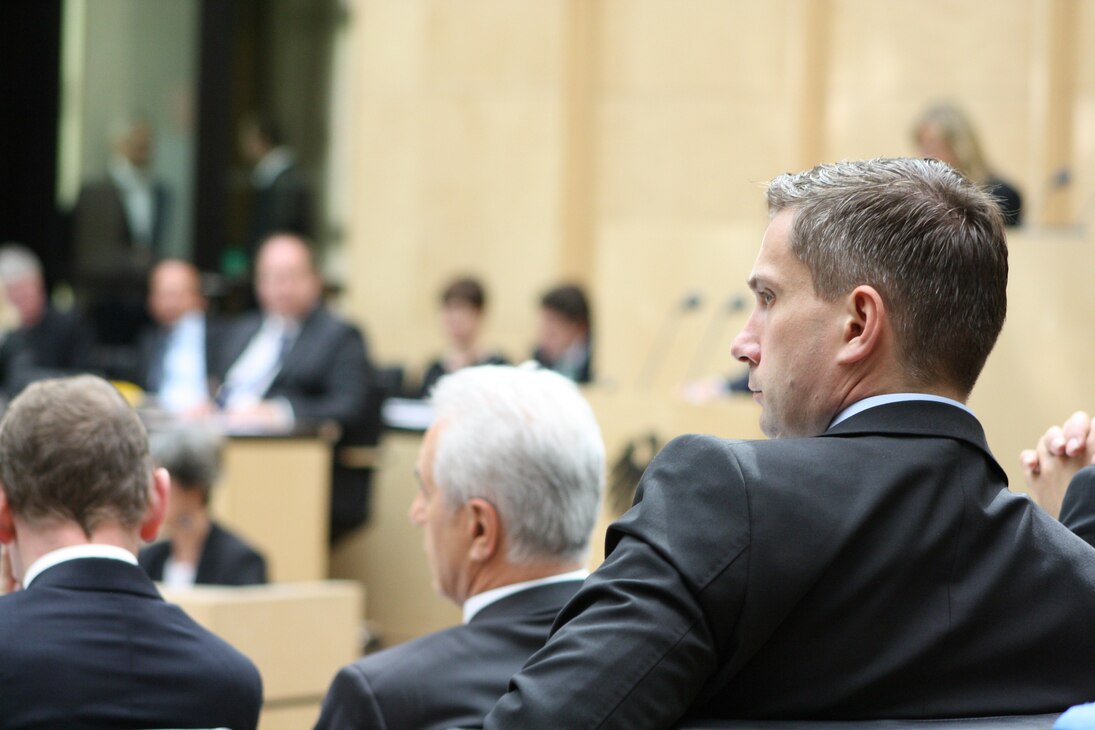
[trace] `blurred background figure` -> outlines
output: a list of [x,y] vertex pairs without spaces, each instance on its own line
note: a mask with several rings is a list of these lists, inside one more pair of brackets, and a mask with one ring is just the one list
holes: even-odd
[[579,383],[587,383],[593,380],[591,342],[591,316],[588,300],[583,290],[575,285],[565,285],[551,289],[541,297],[537,344],[533,357],[540,364]]
[[1020,194],[1016,188],[996,175],[987,163],[977,136],[966,114],[954,105],[943,103],[929,107],[919,118],[914,128],[914,139],[921,157],[932,158],[945,162],[961,172],[974,183],[984,187],[997,199],[1008,226],[1018,226],[1022,221],[1022,206]]
[[272,233],[281,231],[294,233],[307,238],[313,237],[313,211],[311,190],[306,177],[298,166],[294,152],[286,145],[279,126],[269,117],[255,113],[242,123],[240,134],[240,148],[247,161],[254,166],[251,175],[253,194],[251,220],[247,250],[249,261],[254,261],[259,244]]
[[35,254],[22,245],[9,243],[0,248],[0,283],[13,312],[15,329],[0,343],[0,382],[5,393],[12,397],[33,380],[85,371],[91,367],[94,342],[90,328],[76,312],[61,312],[53,308],[49,302],[43,277],[41,263]]
[[485,346],[482,341],[482,329],[486,304],[486,294],[481,284],[474,278],[458,278],[445,288],[441,297],[441,323],[447,342],[447,350],[442,356],[430,364],[424,374],[420,388],[419,396],[425,398],[436,383],[441,377],[465,367],[477,365],[495,365],[506,364],[506,360],[501,355]]
[[111,141],[112,155],[106,176],[83,184],[73,212],[72,254],[75,264],[75,282],[78,298],[91,316],[98,341],[108,345],[132,346],[146,321],[143,304],[145,283],[152,264],[163,252],[164,231],[169,210],[169,194],[166,186],[155,178],[152,168],[154,141],[152,122],[142,116],[135,116],[115,123],[112,128]]
[[207,317],[207,304],[201,290],[200,274],[192,264],[178,260],[166,260],[153,269],[149,283],[148,310],[154,324],[142,333],[139,350],[140,355],[136,382],[148,393],[154,396],[160,406],[171,412],[194,415],[203,410],[210,397],[207,359],[215,329]]
[[151,454],[156,465],[166,469],[171,477],[170,492],[164,524],[168,539],[143,548],[138,556],[139,563],[154,581],[162,582],[172,588],[188,587],[197,584],[235,585],[261,584],[266,582],[266,565],[263,556],[241,539],[215,522],[211,517],[209,506],[212,491],[219,478],[221,445],[218,436],[197,425],[152,434],[150,441]]

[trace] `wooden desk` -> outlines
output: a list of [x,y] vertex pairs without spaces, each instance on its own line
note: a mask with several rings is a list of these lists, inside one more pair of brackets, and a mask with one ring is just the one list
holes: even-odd
[[317,718],[321,702],[337,669],[358,657],[357,639],[364,594],[357,582],[324,581],[234,588],[199,586],[186,590],[160,589],[166,600],[180,606],[196,621],[228,642],[251,659],[263,675],[264,705],[259,727],[263,730],[295,729],[311,726]]
[[328,544],[331,460],[331,445],[326,439],[304,436],[232,437],[225,443],[223,477],[214,491],[212,511],[217,520],[236,531],[253,544],[266,556],[270,581],[307,581],[322,580],[328,577]]

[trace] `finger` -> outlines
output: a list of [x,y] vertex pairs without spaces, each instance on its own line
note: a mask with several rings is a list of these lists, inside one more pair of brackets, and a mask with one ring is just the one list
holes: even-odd
[[1049,454],[1056,456],[1065,456],[1066,441],[1061,427],[1053,426],[1047,430],[1040,442]]
[[1069,456],[1076,456],[1084,450],[1091,432],[1091,417],[1083,411],[1076,411],[1065,423],[1062,428],[1062,436],[1065,440],[1065,453]]
[[1040,462],[1037,451],[1030,449],[1021,451],[1019,459],[1022,467],[1027,477],[1037,476],[1040,472]]

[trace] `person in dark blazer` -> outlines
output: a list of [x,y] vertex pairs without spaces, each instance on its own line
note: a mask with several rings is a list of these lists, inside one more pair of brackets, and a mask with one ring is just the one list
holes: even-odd
[[441,297],[443,329],[448,340],[448,349],[446,353],[429,364],[423,376],[417,395],[425,399],[440,378],[461,368],[478,365],[495,365],[506,364],[506,360],[500,355],[484,346],[482,339],[482,328],[487,299],[483,286],[474,278],[460,277],[446,286]]
[[344,463],[338,456],[343,448],[362,444],[366,435],[364,424],[370,383],[373,376],[362,331],[329,312],[320,300],[322,285],[307,242],[293,234],[274,234],[261,245],[256,266],[256,294],[262,309],[224,327],[213,368],[220,382],[215,401],[234,427],[285,430],[298,423],[337,422],[342,432],[333,461],[331,531],[333,541],[363,523],[368,515],[368,471]]
[[113,131],[113,153],[106,176],[83,184],[73,211],[72,236],[73,280],[78,302],[90,316],[99,343],[115,346],[135,347],[138,334],[147,323],[144,306],[146,280],[153,263],[165,254],[170,202],[169,190],[153,173],[153,127],[149,120],[139,116],[119,121]]
[[994,201],[946,164],[932,160],[884,159],[839,163],[773,179],[767,193],[772,217],[748,282],[757,302],[731,353],[750,368],[750,385],[768,441],[727,441],[701,436],[678,437],[656,457],[641,480],[634,506],[608,530],[605,561],[558,616],[551,639],[515,677],[483,725],[488,729],[670,727],[679,721],[734,718],[836,720],[942,718],[1059,712],[1090,697],[1095,683],[1095,634],[1088,625],[1095,608],[1095,551],[1024,496],[1013,495],[966,400],[1003,325],[1006,310],[1007,250],[1002,217]]
[[207,303],[201,289],[200,273],[191,263],[169,258],[154,267],[149,278],[147,306],[153,325],[143,331],[139,340],[137,365],[131,378],[156,400],[156,404],[169,411],[186,415],[196,415],[205,409],[210,397],[209,353],[216,350],[218,323],[207,315]]
[[136,562],[138,541],[152,537],[162,521],[169,489],[167,472],[152,466],[143,424],[117,391],[93,375],[72,378],[41,381],[28,387],[9,407],[0,429],[0,594],[0,654],[0,724],[11,730],[47,727],[99,730],[118,728],[217,727],[250,730],[256,727],[262,700],[262,683],[256,668],[246,657],[189,618],[180,608],[167,604]]
[[39,259],[32,251],[18,244],[6,244],[0,251],[0,282],[20,324],[0,344],[0,378],[5,393],[15,395],[33,380],[88,371],[92,366],[94,340],[91,328],[76,311],[58,312],[49,303]]
[[251,261],[255,260],[258,247],[267,237],[276,232],[290,232],[307,239],[313,235],[313,202],[311,185],[301,169],[291,148],[287,146],[280,128],[268,115],[253,115],[244,122],[240,131],[240,147],[245,157],[254,165],[251,175],[251,180],[254,193],[248,247]]
[[170,497],[164,524],[169,533],[169,539],[142,548],[137,560],[154,581],[163,582],[173,588],[184,588],[195,584],[238,585],[264,584],[267,579],[266,563],[262,555],[238,536],[216,523],[210,516],[210,493],[220,477],[221,447],[218,437],[206,428],[193,425],[174,428],[154,434],[149,442],[154,464],[167,470],[171,479]]
[[411,507],[411,519],[424,530],[427,559],[437,591],[463,608],[465,623],[365,657],[341,669],[324,699],[318,730],[395,729],[438,730],[454,727],[476,727],[506,687],[507,680],[545,640],[557,611],[574,595],[586,574],[582,567],[603,489],[604,449],[593,412],[572,383],[556,373],[501,366],[466,367],[440,380],[431,398],[438,418],[427,432],[417,461],[421,487]]
[[580,287],[572,285],[563,285],[550,290],[541,297],[538,336],[533,358],[543,366],[561,373],[579,383],[590,383],[593,379],[592,356],[592,315],[587,297]]

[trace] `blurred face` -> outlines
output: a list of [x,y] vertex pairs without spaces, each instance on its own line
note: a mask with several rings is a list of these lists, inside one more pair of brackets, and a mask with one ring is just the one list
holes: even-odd
[[839,406],[836,357],[841,343],[845,319],[842,302],[825,302],[814,294],[811,272],[790,250],[789,239],[794,212],[784,209],[773,218],[766,232],[749,281],[756,303],[749,320],[733,342],[732,355],[749,366],[749,384],[754,400],[762,406],[761,428],[770,438],[812,436],[824,432]]
[[434,479],[433,468],[438,440],[445,427],[443,423],[436,423],[426,432],[415,469],[420,488],[410,508],[409,515],[412,523],[423,530],[423,542],[434,590],[461,606],[466,599],[470,583],[468,574],[470,541],[466,521],[468,512],[462,508],[452,509],[446,501]]
[[241,129],[239,135],[239,141],[240,149],[245,159],[254,164],[260,161],[265,155],[269,148],[263,139],[257,128],[254,124],[245,124]]
[[153,319],[160,325],[171,326],[188,313],[204,310],[205,303],[200,291],[200,285],[197,272],[187,265],[177,262],[167,262],[157,267],[151,276],[148,303],[148,309]]
[[937,123],[928,122],[920,126],[917,133],[917,139],[920,157],[936,159],[946,163],[958,170],[958,160],[953,150],[947,141],[943,132]]
[[163,526],[169,532],[184,532],[191,524],[196,515],[200,515],[206,511],[205,499],[200,489],[184,489],[173,477],[170,482],[169,498],[167,504]]
[[10,302],[18,314],[21,325],[25,327],[35,326],[43,317],[46,305],[46,299],[43,282],[40,276],[32,275],[11,282],[5,285],[5,292]]
[[143,122],[135,124],[123,141],[121,152],[133,166],[143,170],[151,162],[152,152],[153,134],[151,126]]
[[300,239],[290,236],[279,236],[264,243],[259,253],[256,265],[256,295],[264,312],[298,320],[303,319],[318,304],[321,291],[321,283],[313,268],[310,254],[306,246]]
[[563,356],[571,346],[585,337],[586,330],[584,326],[569,320],[552,310],[545,308],[541,308],[538,332],[538,346],[549,360],[556,360]]
[[477,336],[481,319],[481,312],[471,304],[458,300],[453,300],[443,305],[442,312],[442,326],[447,337],[451,341],[459,345],[473,342]]

